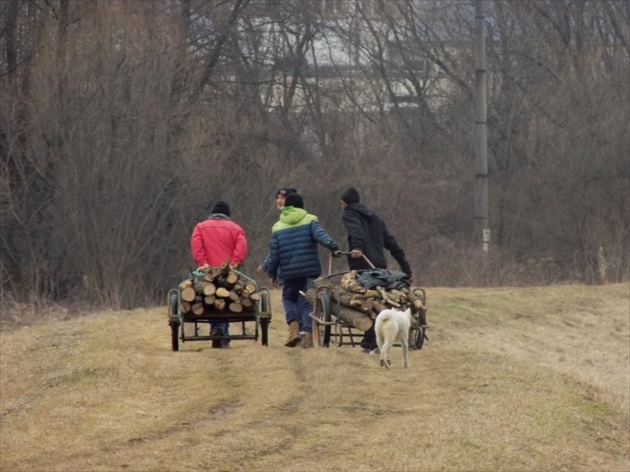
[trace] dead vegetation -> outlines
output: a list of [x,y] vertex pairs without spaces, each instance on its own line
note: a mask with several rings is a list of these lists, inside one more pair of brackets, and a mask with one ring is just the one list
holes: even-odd
[[271,292],[274,311],[268,348],[255,341],[236,341],[230,350],[212,350],[207,342],[184,343],[178,352],[171,352],[166,307],[96,314],[73,319],[48,321],[0,333],[0,471],[110,471],[259,470],[263,471],[460,470],[537,470],[612,471],[629,469],[629,371],[630,305],[628,284],[595,287],[576,285],[536,288],[460,289],[433,288],[426,291],[431,340],[421,352],[412,352],[412,368],[379,369],[377,358],[347,346],[305,350],[282,347],[285,331],[278,292]]

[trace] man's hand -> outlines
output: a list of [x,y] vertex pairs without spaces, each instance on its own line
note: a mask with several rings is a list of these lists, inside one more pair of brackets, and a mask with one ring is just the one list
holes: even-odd
[[408,275],[408,279],[410,283],[413,283],[414,279],[414,275],[413,272],[410,272]]
[[230,264],[230,269],[234,270],[238,270],[241,265],[241,263],[239,262],[234,263]]
[[339,257],[341,256],[341,252],[339,247],[335,244],[332,244],[330,248],[330,249],[332,253],[333,257]]
[[265,272],[265,271],[262,266],[258,266],[256,270],[258,274],[264,274]]
[[271,285],[275,287],[278,287],[279,286],[277,282],[277,279],[274,277],[273,277],[269,280],[271,280]]
[[351,251],[351,257],[354,258],[360,258],[363,256],[363,252],[360,250],[359,250],[356,249]]

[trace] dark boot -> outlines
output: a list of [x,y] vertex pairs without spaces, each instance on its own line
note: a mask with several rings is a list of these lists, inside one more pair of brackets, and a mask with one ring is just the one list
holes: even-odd
[[362,340],[360,344],[361,347],[364,352],[370,352],[378,348],[374,327],[374,325],[366,331]]
[[[217,327],[212,327],[210,335],[213,336],[223,336],[223,331],[221,328]],[[220,339],[216,339],[212,340],[212,348],[222,348],[222,343]]]

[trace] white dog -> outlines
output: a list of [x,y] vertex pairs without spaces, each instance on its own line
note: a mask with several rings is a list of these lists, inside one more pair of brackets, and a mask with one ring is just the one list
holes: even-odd
[[380,312],[375,321],[375,330],[377,342],[380,353],[380,365],[388,369],[391,364],[390,353],[390,349],[395,342],[400,342],[403,354],[403,367],[406,368],[410,367],[408,356],[409,349],[408,347],[409,333],[412,322],[412,318],[411,309],[409,308],[404,312],[393,309],[388,309]]

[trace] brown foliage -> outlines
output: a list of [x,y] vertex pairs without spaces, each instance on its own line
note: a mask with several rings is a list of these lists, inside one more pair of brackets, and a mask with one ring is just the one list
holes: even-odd
[[[483,257],[473,223],[472,106],[472,60],[467,46],[475,20],[464,3],[392,1],[384,11],[348,8],[335,12],[299,8],[300,3],[254,1],[222,2],[110,1],[106,2],[9,0],[0,4],[4,24],[0,42],[0,218],[0,286],[24,301],[48,298],[124,307],[160,300],[190,270],[189,237],[194,224],[207,216],[207,205],[221,198],[231,204],[234,219],[246,229],[251,251],[243,270],[252,274],[266,254],[270,228],[278,216],[272,199],[278,186],[293,185],[304,195],[307,208],[341,244],[345,238],[340,221],[339,195],[346,185],[356,185],[366,202],[382,215],[405,250],[421,285],[524,284],[574,280],[596,283],[629,279],[630,191],[628,11],[621,2],[505,2],[488,0],[489,134],[491,254]],[[321,56],[335,40],[354,52],[354,69],[310,56],[315,48]]]

